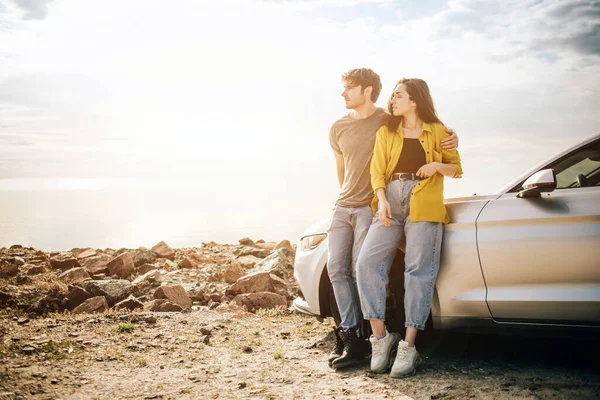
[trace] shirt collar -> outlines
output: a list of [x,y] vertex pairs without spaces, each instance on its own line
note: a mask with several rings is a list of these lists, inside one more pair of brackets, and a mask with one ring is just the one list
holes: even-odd
[[[433,131],[433,124],[422,122],[422,131],[426,131],[432,133]],[[401,121],[399,127],[402,128],[403,128],[403,121]]]
[[422,130],[424,131],[431,132],[429,133],[433,132],[433,129],[432,124],[424,122],[422,124]]

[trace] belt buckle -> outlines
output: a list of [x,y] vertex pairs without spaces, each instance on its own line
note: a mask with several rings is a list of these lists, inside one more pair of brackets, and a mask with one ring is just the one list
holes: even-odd
[[414,174],[412,173],[402,173],[400,174],[399,175],[399,179],[402,180],[414,180]]

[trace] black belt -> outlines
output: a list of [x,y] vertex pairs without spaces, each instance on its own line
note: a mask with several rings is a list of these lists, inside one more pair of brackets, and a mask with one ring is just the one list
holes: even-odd
[[424,178],[419,177],[414,173],[394,173],[392,176],[391,181],[398,180],[423,180]]

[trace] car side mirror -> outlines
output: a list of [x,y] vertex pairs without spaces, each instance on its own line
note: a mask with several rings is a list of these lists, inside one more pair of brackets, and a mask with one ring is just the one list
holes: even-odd
[[526,180],[522,186],[524,189],[517,194],[517,198],[524,198],[539,197],[542,192],[552,192],[557,186],[556,176],[553,169],[545,169],[537,172],[532,175]]

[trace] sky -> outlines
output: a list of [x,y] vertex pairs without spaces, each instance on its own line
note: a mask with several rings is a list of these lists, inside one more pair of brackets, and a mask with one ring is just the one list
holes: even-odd
[[492,193],[527,170],[560,151],[600,131],[600,1],[522,0],[230,0],[212,1],[100,0],[0,0],[0,187],[13,189],[41,181],[43,185],[98,190],[114,185],[142,190],[172,191],[176,195],[192,191],[206,195],[207,201],[198,212],[224,215],[227,224],[247,218],[259,221],[277,221],[274,235],[293,236],[330,212],[339,190],[328,135],[331,124],[345,114],[340,75],[351,68],[370,67],[382,77],[383,91],[377,104],[384,107],[396,81],[403,77],[420,77],[428,82],[441,120],[459,134],[464,173],[463,180],[447,180],[445,197]]

